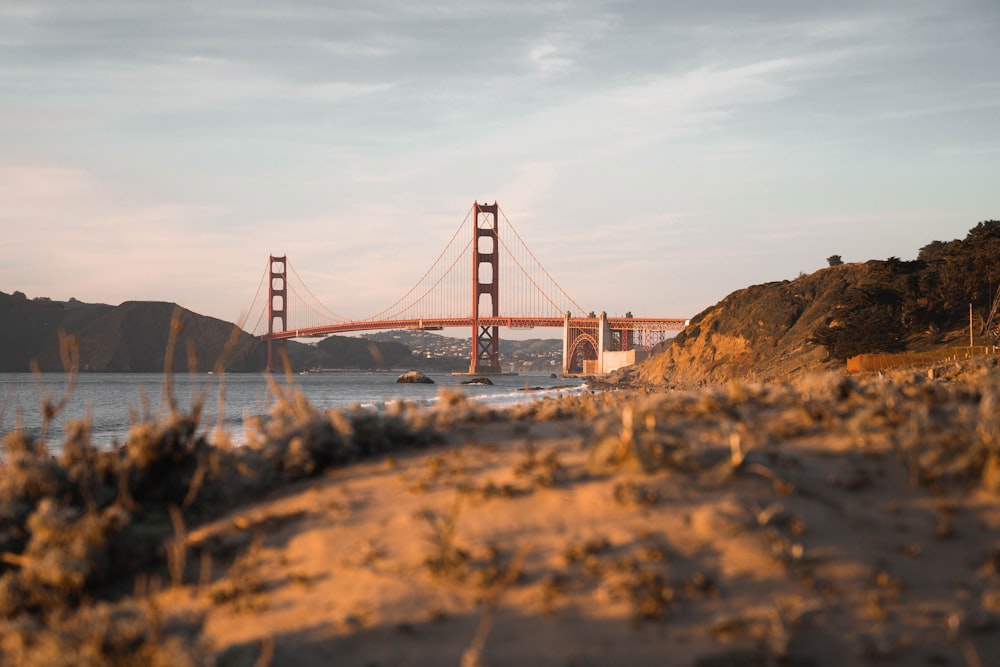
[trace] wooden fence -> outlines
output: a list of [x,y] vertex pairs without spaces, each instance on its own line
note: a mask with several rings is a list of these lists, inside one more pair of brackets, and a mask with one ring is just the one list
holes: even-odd
[[852,357],[847,360],[847,372],[877,371],[893,367],[908,365],[927,365],[944,361],[962,359],[992,355],[997,353],[997,346],[965,346],[925,352],[890,353],[863,354]]

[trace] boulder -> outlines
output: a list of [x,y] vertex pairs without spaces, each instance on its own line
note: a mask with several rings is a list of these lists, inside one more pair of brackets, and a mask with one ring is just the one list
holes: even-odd
[[463,381],[459,384],[466,385],[495,385],[489,378],[485,377],[476,377],[468,380]]
[[409,371],[399,376],[396,381],[398,383],[413,383],[434,384],[434,380],[423,373],[415,370],[413,371]]

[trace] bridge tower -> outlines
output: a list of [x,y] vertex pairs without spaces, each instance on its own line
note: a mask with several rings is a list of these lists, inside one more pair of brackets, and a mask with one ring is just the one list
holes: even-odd
[[[473,214],[474,237],[472,281],[473,302],[472,307],[472,353],[469,373],[474,374],[497,374],[501,372],[499,353],[499,327],[495,325],[491,326],[481,326],[479,317],[499,317],[499,255],[498,206],[496,202],[492,205],[480,204],[476,200]],[[481,307],[484,295],[490,298],[485,312],[481,313]]]
[[[270,255],[269,259],[268,320],[267,361],[266,371],[271,372],[276,369],[275,358],[275,353],[281,354],[285,350],[286,344],[284,340],[275,341],[270,335],[287,330],[287,265],[286,256],[276,256]],[[274,325],[276,320],[280,323],[280,329],[276,330]]]

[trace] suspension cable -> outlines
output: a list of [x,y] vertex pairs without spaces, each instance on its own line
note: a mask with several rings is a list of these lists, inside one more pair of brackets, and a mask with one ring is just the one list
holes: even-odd
[[[305,299],[301,293],[297,291],[294,285],[289,282],[288,291],[296,297],[297,297],[296,305],[300,305],[314,314],[324,320],[328,318],[328,313],[322,312],[313,306],[309,300]],[[291,309],[292,303],[290,299],[287,310],[289,319],[291,322]],[[303,328],[302,323],[298,323],[295,328]],[[341,320],[343,323],[349,320]]]
[[504,211],[498,207],[502,216],[514,235],[520,242],[531,258],[542,271],[549,280],[559,291],[563,297],[576,307],[580,313],[585,312],[575,300],[567,294],[548,272],[543,265],[539,262],[530,249],[520,236],[517,231],[507,217]]
[[[539,294],[546,300],[559,312],[560,307],[542,288],[528,272],[518,259],[514,255],[506,244],[501,240],[501,245],[508,253],[508,255],[521,270],[521,272],[526,278],[536,289]],[[579,308],[571,299],[568,300]]]
[[[414,306],[422,300],[446,278],[450,275],[451,271],[460,260],[464,259],[464,255],[462,253],[472,244],[471,239],[462,250],[462,251],[458,253],[453,261],[437,281],[426,289],[409,307]],[[377,315],[381,315],[391,310],[391,306],[390,308]],[[396,312],[403,312],[405,309]]]
[[261,308],[257,321],[254,326],[254,328],[249,332],[252,333],[258,330],[258,327],[260,327],[264,316],[265,316],[266,308]]
[[[326,315],[332,316],[336,320],[343,322],[351,321],[350,319],[325,306],[319,298],[315,296],[306,283],[301,278],[289,260],[288,266],[300,284],[312,298],[322,309],[326,311]],[[324,314],[317,311],[305,302],[306,307],[313,311],[316,315],[324,316]],[[306,299],[302,299],[304,303]]]
[[[245,331],[245,325],[252,313],[255,304],[256,304],[266,277],[270,270],[270,260],[268,260],[262,273],[256,292],[246,313],[239,318],[237,325],[239,328]],[[263,312],[267,309],[262,309],[257,322],[254,327],[254,331],[263,317]]]
[[[395,302],[383,310],[367,318],[368,321],[376,321],[382,316],[394,310],[398,305],[406,300],[423,282],[439,263],[444,255],[451,247],[455,240],[463,229],[471,214],[474,206],[469,209],[458,228],[442,251],[422,277],[401,297]],[[456,259],[445,273],[445,276],[457,262]],[[420,298],[427,295],[425,293]]]

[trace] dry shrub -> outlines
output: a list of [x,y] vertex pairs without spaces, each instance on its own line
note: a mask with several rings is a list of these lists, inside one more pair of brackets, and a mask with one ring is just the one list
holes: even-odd
[[[44,447],[22,431],[14,431],[5,436],[3,441],[4,457],[3,465],[0,469],[0,501],[8,506],[12,504],[17,506],[16,516],[26,517],[27,513],[43,498],[60,494],[65,488],[67,482],[64,469],[46,453]],[[16,508],[7,507],[7,513]]]
[[120,471],[121,467],[116,457],[95,447],[90,437],[90,423],[88,419],[66,424],[67,435],[63,443],[60,461],[78,501],[84,503],[91,509],[109,506],[119,494]]
[[1000,424],[997,409],[1000,405],[1000,380],[994,360],[976,360],[951,365],[950,371],[918,373],[911,371],[899,371],[881,378],[879,397],[880,410],[887,427],[892,427],[889,437],[900,459],[907,467],[912,481],[939,493],[952,489],[983,487],[994,492],[1000,488],[997,484],[997,458],[1000,454],[1000,440],[997,435]]
[[476,401],[469,399],[465,393],[458,389],[443,387],[439,390],[437,401],[428,409],[422,410],[410,410],[407,420],[411,428],[421,431],[428,430],[432,431],[445,430],[464,423],[482,423],[494,420],[497,415],[496,411]]
[[201,623],[199,619],[163,619],[155,608],[135,601],[115,605],[99,603],[76,612],[53,617],[45,624],[35,617],[24,615],[0,622],[0,663],[14,667],[75,667],[81,665],[93,667],[199,667],[213,664],[208,652],[198,641]]
[[[198,469],[207,466],[212,455],[218,452],[202,435],[197,434],[200,409],[196,408],[192,413],[174,412],[161,422],[143,422],[132,427],[122,450],[130,495],[141,506],[145,503],[159,507],[170,503],[184,505]],[[206,482],[202,477],[200,484]]]
[[646,472],[668,469],[684,472],[700,472],[708,470],[730,459],[730,440],[739,423],[724,412],[717,411],[714,402],[704,408],[685,395],[670,396],[626,401],[595,419],[595,433],[590,458],[591,465],[599,468],[633,465]]
[[431,552],[426,558],[424,563],[435,576],[457,580],[462,580],[467,573],[464,567],[471,557],[470,553],[456,544],[456,533],[458,520],[461,510],[461,496],[457,494],[448,515],[442,515],[430,509],[424,509],[417,515],[426,521],[430,529],[427,538],[432,546]]
[[534,446],[528,446],[525,450],[525,457],[512,469],[515,477],[528,477],[535,485],[547,488],[551,488],[562,485],[569,481],[570,474],[561,461],[557,450],[551,450],[542,457],[538,457]]
[[262,560],[263,534],[259,532],[254,535],[249,548],[236,559],[231,567],[227,578],[214,586],[211,593],[213,602],[217,604],[231,603],[237,611],[255,612],[263,608],[260,594],[265,590],[264,568]]
[[[300,391],[283,392],[278,388],[277,400],[267,419],[249,434],[248,447],[240,453],[244,461],[264,476],[271,472],[279,472],[285,481],[311,476],[331,467],[342,465],[407,447],[427,445],[439,439],[426,421],[416,416],[424,412],[410,412],[406,406],[398,407],[387,414],[359,407],[340,410],[321,411],[312,406]],[[263,460],[259,461],[245,450],[258,453]]]
[[510,418],[516,420],[551,421],[574,419],[592,419],[605,411],[609,402],[615,401],[611,394],[566,394],[513,406],[507,410],[506,414]]
[[25,527],[30,538],[23,553],[15,555],[7,554],[7,558],[18,566],[16,570],[7,572],[0,582],[0,615],[13,615],[21,611],[48,612],[76,603],[81,598],[88,583],[102,580],[109,574],[112,563],[107,547],[110,537],[121,529],[128,520],[128,515],[117,506],[112,506],[99,513],[61,506],[47,497],[30,516]]

